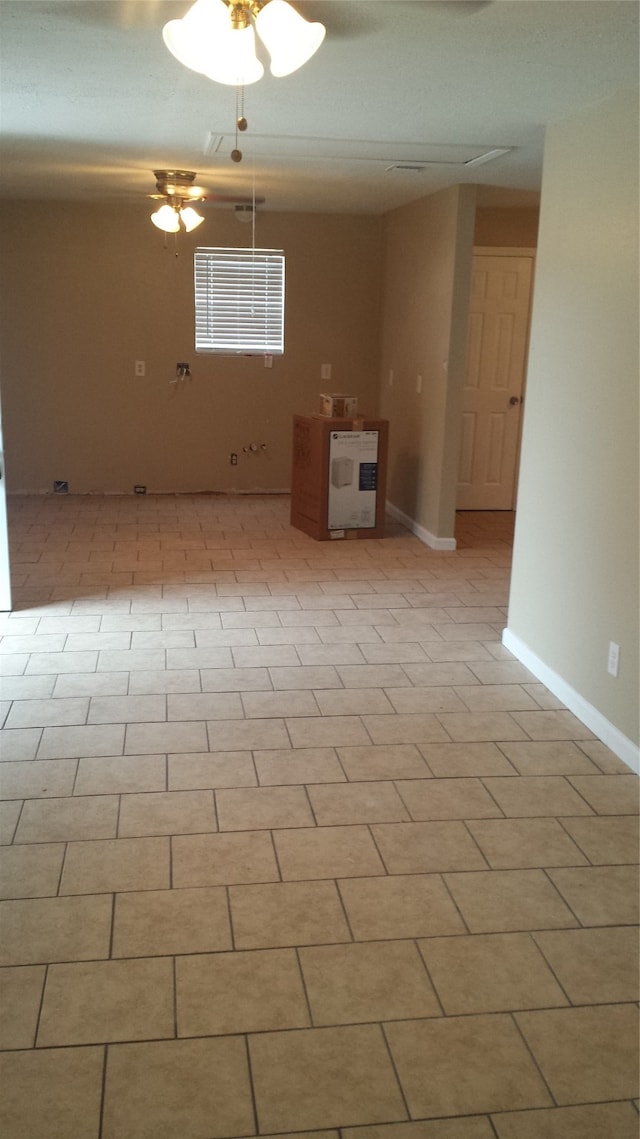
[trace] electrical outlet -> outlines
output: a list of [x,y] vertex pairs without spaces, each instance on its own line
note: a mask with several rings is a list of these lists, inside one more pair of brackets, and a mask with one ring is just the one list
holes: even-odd
[[145,361],[141,360],[135,360],[135,377],[144,377],[146,374],[146,365]]
[[619,675],[620,655],[620,646],[614,642],[610,642],[609,645],[607,667],[607,672],[616,679]]
[[237,453],[232,452],[231,454],[230,452],[230,465],[234,466],[237,465],[238,459]]

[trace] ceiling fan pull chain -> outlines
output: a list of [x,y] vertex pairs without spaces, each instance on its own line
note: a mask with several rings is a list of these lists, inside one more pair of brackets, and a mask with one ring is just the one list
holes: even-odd
[[247,128],[247,121],[244,115],[244,85],[240,85],[236,87],[236,111],[235,134],[235,147],[231,154],[232,161],[237,162],[241,161],[243,156],[242,152],[238,147],[238,131],[245,131]]
[[244,105],[245,89],[244,85],[240,85],[240,105],[239,116],[237,113],[237,128],[242,132],[246,131],[248,124],[244,114]]
[[255,178],[255,160],[254,158],[252,170],[252,241],[253,255],[255,259],[255,248],[256,244],[255,239],[256,211],[256,201]]

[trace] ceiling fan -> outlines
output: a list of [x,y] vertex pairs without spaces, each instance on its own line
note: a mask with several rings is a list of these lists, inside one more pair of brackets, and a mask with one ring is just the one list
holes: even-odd
[[[389,0],[384,4],[377,0],[357,4],[347,0],[293,0],[294,7],[308,22],[319,21],[327,27],[332,38],[357,39],[368,34],[374,26],[382,26],[390,8],[401,14],[403,7],[409,14],[416,9],[416,0]],[[113,0],[109,3],[97,3],[93,0],[74,0],[74,18],[83,23],[122,29],[155,28],[159,30],[166,21],[183,17],[189,6],[189,0]],[[419,6],[439,10],[454,19],[472,16],[493,4],[497,0],[420,0]]]
[[191,171],[175,170],[154,170],[157,193],[149,195],[153,200],[160,200],[163,204],[151,216],[152,223],[165,232],[178,232],[181,223],[189,233],[205,220],[193,207],[192,203],[203,201],[206,195],[204,189],[194,184],[196,173]]
[[196,172],[181,170],[154,170],[157,192],[149,195],[152,200],[161,202],[160,208],[151,215],[152,222],[159,228],[166,232],[178,232],[181,222],[188,233],[204,221],[204,217],[193,208],[194,204],[220,203],[233,205],[242,221],[255,212],[255,206],[264,203],[264,197],[248,196],[235,193],[227,194],[210,194],[201,186],[195,184]]

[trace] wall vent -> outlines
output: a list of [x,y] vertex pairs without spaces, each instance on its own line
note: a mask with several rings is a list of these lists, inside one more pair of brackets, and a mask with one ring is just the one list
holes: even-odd
[[469,168],[485,164],[505,154],[509,153],[512,148],[494,148],[471,156],[458,158],[444,157],[425,158],[422,162],[400,162],[386,166],[386,172],[400,171],[405,172],[422,172],[430,166],[455,166]]

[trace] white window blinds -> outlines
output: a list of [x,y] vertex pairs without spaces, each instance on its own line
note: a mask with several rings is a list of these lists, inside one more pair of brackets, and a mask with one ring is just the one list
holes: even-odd
[[282,250],[221,248],[197,248],[194,258],[195,290],[195,351],[226,354],[284,354],[284,255]]

